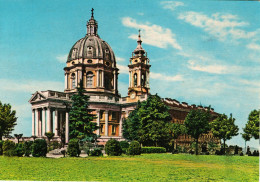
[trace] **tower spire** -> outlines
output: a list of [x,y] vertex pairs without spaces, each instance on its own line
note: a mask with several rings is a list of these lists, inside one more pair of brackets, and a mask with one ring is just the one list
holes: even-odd
[[87,23],[87,35],[91,35],[98,36],[97,32],[98,28],[98,24],[96,20],[94,18],[94,10],[92,7],[91,12],[91,17]]
[[94,18],[94,9],[92,7],[91,12],[91,18]]
[[145,52],[144,48],[143,50],[141,43],[142,44],[141,36],[140,32],[142,31],[140,29],[138,30],[139,32],[137,43],[137,46],[135,50],[134,51],[135,54],[144,54]]

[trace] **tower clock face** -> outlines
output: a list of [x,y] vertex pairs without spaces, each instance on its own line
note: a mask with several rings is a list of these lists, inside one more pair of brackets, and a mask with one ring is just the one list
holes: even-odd
[[136,97],[136,93],[135,92],[131,92],[130,97],[132,99],[134,99]]

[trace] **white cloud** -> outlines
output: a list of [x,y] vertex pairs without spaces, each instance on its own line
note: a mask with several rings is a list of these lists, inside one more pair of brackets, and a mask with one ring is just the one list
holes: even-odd
[[[164,28],[158,25],[147,22],[143,24],[141,23],[137,23],[135,19],[129,17],[125,17],[121,19],[124,26],[137,29],[137,30],[140,29],[142,30],[142,37],[143,43],[161,48],[166,48],[169,46],[170,46],[176,49],[181,50],[182,48],[177,42],[177,41],[175,38],[175,34],[171,32],[171,30],[167,28]],[[137,40],[138,36],[137,34],[132,34],[128,37],[135,40]]]
[[164,9],[169,9],[173,11],[178,7],[180,6],[184,6],[184,3],[183,2],[173,1],[162,1],[161,4],[162,5]]
[[59,55],[55,58],[61,63],[66,63],[68,55],[69,54],[65,54],[63,55]]
[[190,68],[192,70],[205,72],[217,74],[226,74],[227,72],[227,68],[226,66],[218,65],[206,65],[204,66],[196,64],[195,61],[191,60],[187,63],[189,63],[188,68]]
[[[161,74],[162,73],[158,73],[150,72],[150,78],[159,80],[170,81],[182,81],[183,79],[182,75],[169,76]],[[121,65],[117,65],[118,69],[119,67],[119,72],[123,74],[129,74],[129,68],[126,66]]]
[[182,75],[168,76],[164,75],[160,73],[155,73],[151,72],[150,75],[151,78],[154,79],[162,80],[167,81],[182,81],[183,79]]
[[117,64],[117,68],[119,69],[119,73],[125,74],[129,74],[129,68],[128,67],[123,65]]
[[189,11],[191,12],[189,12],[181,13],[178,18],[194,26],[202,28],[204,31],[217,38],[222,41],[223,41],[230,37],[233,39],[248,39],[253,37],[256,35],[257,31],[251,32],[247,32],[241,29],[241,27],[248,25],[248,23],[240,20],[239,19],[236,15],[228,14],[215,13],[210,16],[208,16],[202,13]]
[[13,80],[5,79],[0,79],[1,87],[0,85],[0,90],[6,91],[9,92],[26,92],[33,93],[37,91],[50,90],[55,90],[62,91],[64,88],[64,83],[60,82],[50,81],[30,80],[22,81]]
[[250,49],[258,51],[260,51],[260,45],[255,43],[251,43],[247,45],[247,48]]
[[116,57],[116,61],[121,62],[125,61],[125,58],[120,57]]

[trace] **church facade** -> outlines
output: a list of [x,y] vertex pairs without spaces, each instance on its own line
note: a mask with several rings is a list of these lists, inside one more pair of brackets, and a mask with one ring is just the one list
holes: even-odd
[[[36,91],[32,96],[29,101],[32,111],[32,135],[41,138],[45,138],[45,132],[54,132],[56,140],[64,140],[67,144],[69,140],[69,109],[71,101],[71,96],[77,91],[77,87],[82,79],[84,92],[90,96],[89,103],[89,108],[91,112],[97,116],[95,121],[99,127],[96,134],[101,136],[99,140],[104,143],[111,138],[119,140],[124,140],[122,133],[122,124],[124,119],[128,117],[129,113],[135,109],[137,102],[146,100],[150,93],[149,78],[150,69],[151,65],[146,52],[142,47],[142,40],[139,32],[136,49],[132,53],[129,63],[129,82],[128,95],[125,97],[121,97],[118,91],[118,75],[120,71],[116,65],[116,58],[112,49],[107,42],[101,39],[98,33],[98,24],[94,17],[92,9],[92,15],[87,24],[87,32],[85,36],[74,44],[70,50],[64,70],[65,80],[65,89],[63,92],[50,90],[42,91]],[[162,99],[169,107],[174,122],[182,123],[188,113],[192,109],[207,109],[205,108],[200,108],[194,105],[190,106],[186,103],[170,99]],[[177,140],[184,145],[190,143],[190,138],[181,138]],[[213,115],[217,115],[214,110],[210,110]]]

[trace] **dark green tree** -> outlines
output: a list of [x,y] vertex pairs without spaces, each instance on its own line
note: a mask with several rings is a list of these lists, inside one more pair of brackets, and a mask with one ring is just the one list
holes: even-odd
[[224,153],[225,155],[226,141],[227,140],[228,140],[232,138],[234,136],[238,135],[239,133],[238,134],[239,129],[237,125],[235,125],[235,118],[232,117],[232,115],[231,113],[229,118],[226,116],[228,115],[222,114],[218,116],[214,121],[210,123],[211,125],[211,130],[213,134],[213,136],[217,137],[223,140],[224,148]]
[[[170,126],[170,130],[173,138],[174,139],[172,143],[173,145],[173,150],[174,148],[174,140],[178,139],[178,138],[180,135],[185,133],[185,129],[184,125],[176,123],[172,123]],[[177,147],[177,142],[176,144],[176,149]]]
[[9,135],[14,129],[15,124],[16,126],[17,117],[14,115],[16,115],[16,111],[11,109],[11,105],[9,104],[2,104],[0,101],[0,140],[2,140],[2,137],[6,135]]
[[140,119],[138,115],[138,111],[141,105],[141,104],[138,100],[138,103],[136,109],[132,111],[129,115],[127,119],[124,119],[123,124],[123,134],[124,138],[125,138],[131,141],[135,141],[133,140],[139,141],[139,136],[138,134],[141,123],[140,124]]
[[198,140],[201,135],[204,134],[208,133],[210,129],[209,121],[211,120],[211,116],[209,110],[207,111],[201,110],[203,109],[200,109],[196,110],[191,110],[186,117],[184,123],[186,129],[186,133],[195,139],[195,144],[196,155],[198,155]]
[[124,123],[123,128],[123,136],[130,140],[135,140],[139,141],[142,145],[147,146],[161,146],[166,143],[167,143],[171,140],[170,129],[170,125],[171,117],[168,111],[168,107],[163,103],[160,97],[156,94],[157,95],[150,95],[147,100],[142,102],[138,104],[137,108],[131,113]]
[[69,132],[70,139],[74,139],[74,138],[78,139],[82,139],[86,137],[90,137],[95,135],[94,131],[98,129],[98,127],[96,123],[91,121],[95,120],[95,115],[91,114],[89,109],[88,111],[88,104],[89,96],[85,95],[84,92],[83,86],[83,82],[81,80],[79,88],[78,86],[77,89],[77,93],[72,96],[71,98],[72,102],[72,106],[69,113],[69,117],[70,123],[69,128],[70,134]]
[[242,136],[246,141],[248,141],[252,138],[257,139],[259,139],[259,117],[260,111],[254,110],[252,111],[251,111],[248,117],[248,119],[247,123],[243,129],[244,133]]

